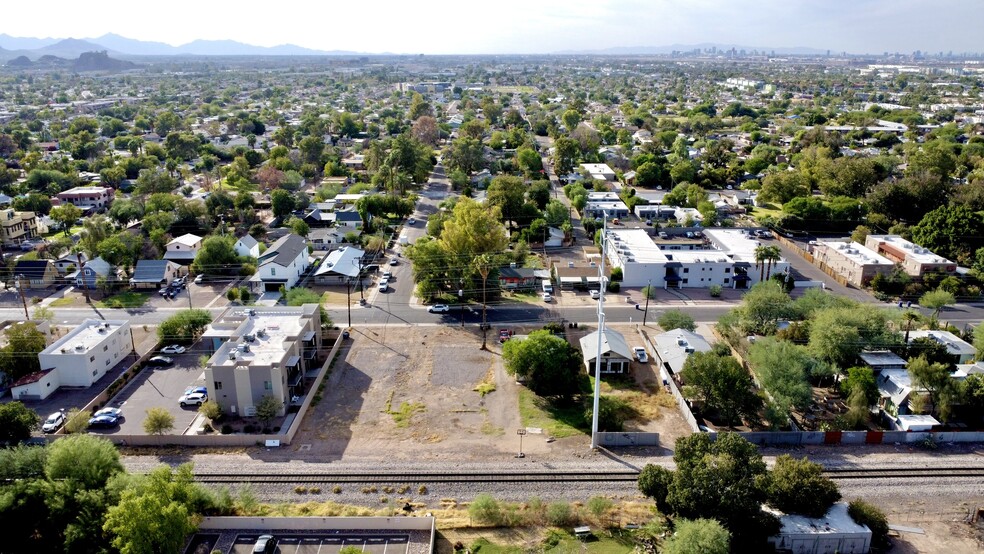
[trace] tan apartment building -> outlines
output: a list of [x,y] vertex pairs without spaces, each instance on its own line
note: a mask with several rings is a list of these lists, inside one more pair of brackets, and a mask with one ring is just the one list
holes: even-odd
[[864,286],[878,274],[889,274],[896,265],[893,261],[856,242],[849,243],[838,241],[826,242],[822,241],[813,246],[813,253],[815,260],[824,264],[833,271],[846,279],[848,283],[858,287]]
[[0,228],[2,228],[2,241],[5,246],[17,245],[38,235],[38,225],[37,218],[34,212],[18,212],[10,208],[0,210]]
[[910,276],[921,277],[926,273],[954,273],[958,267],[956,263],[937,255],[928,249],[919,246],[897,235],[869,235],[864,243],[866,247],[902,266],[905,272]]
[[278,415],[284,415],[291,400],[303,394],[304,374],[314,364],[321,346],[321,324],[319,306],[315,304],[306,304],[299,307],[231,307],[208,327],[203,335],[203,343],[216,349],[206,365],[205,376],[209,399],[217,402],[226,413],[250,417],[256,415],[256,406],[265,396],[271,396],[282,405]]

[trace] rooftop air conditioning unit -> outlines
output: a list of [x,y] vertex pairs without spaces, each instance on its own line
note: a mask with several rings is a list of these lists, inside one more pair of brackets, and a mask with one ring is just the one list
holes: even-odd
[[684,351],[689,354],[695,352],[695,349],[692,347],[686,347]]
[[231,360],[235,360],[237,356],[236,355],[236,351],[230,351],[228,355],[229,359]]
[[75,350],[77,351],[81,351],[85,350],[85,346],[83,344],[79,344],[75,346]]

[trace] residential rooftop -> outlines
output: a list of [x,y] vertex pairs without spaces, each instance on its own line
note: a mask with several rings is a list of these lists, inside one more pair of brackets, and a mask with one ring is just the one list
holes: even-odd
[[897,235],[872,235],[867,238],[880,241],[894,246],[904,251],[906,256],[921,263],[953,263],[948,260],[936,254],[930,250],[916,244]]
[[894,262],[872,250],[857,242],[831,241],[823,241],[821,244],[836,251],[846,258],[859,265],[881,265],[894,266]]
[[129,323],[124,320],[106,320],[86,319],[73,330],[47,347],[41,354],[80,354],[85,353],[102,344],[106,337]]

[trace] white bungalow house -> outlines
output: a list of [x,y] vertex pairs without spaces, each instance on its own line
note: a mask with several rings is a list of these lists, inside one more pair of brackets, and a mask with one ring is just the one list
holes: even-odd
[[309,267],[308,245],[303,237],[293,234],[287,234],[276,241],[263,254],[258,257],[258,270],[250,280],[250,287],[257,292],[278,291],[282,285],[286,289],[292,288]]
[[237,255],[255,258],[259,258],[260,252],[259,242],[249,234],[247,234],[239,238],[238,238],[234,246],[235,251]]

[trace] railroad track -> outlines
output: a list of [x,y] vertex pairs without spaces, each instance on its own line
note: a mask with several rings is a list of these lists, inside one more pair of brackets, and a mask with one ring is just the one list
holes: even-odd
[[[635,482],[639,472],[628,470],[606,472],[602,471],[564,472],[541,471],[537,472],[436,472],[310,473],[287,474],[279,473],[201,473],[194,476],[198,482],[215,484],[256,483],[282,484],[311,483],[319,484],[340,483],[436,484],[443,483],[576,483]],[[829,468],[824,470],[824,474],[834,480],[942,478],[947,477],[984,477],[984,467],[908,468]]]

